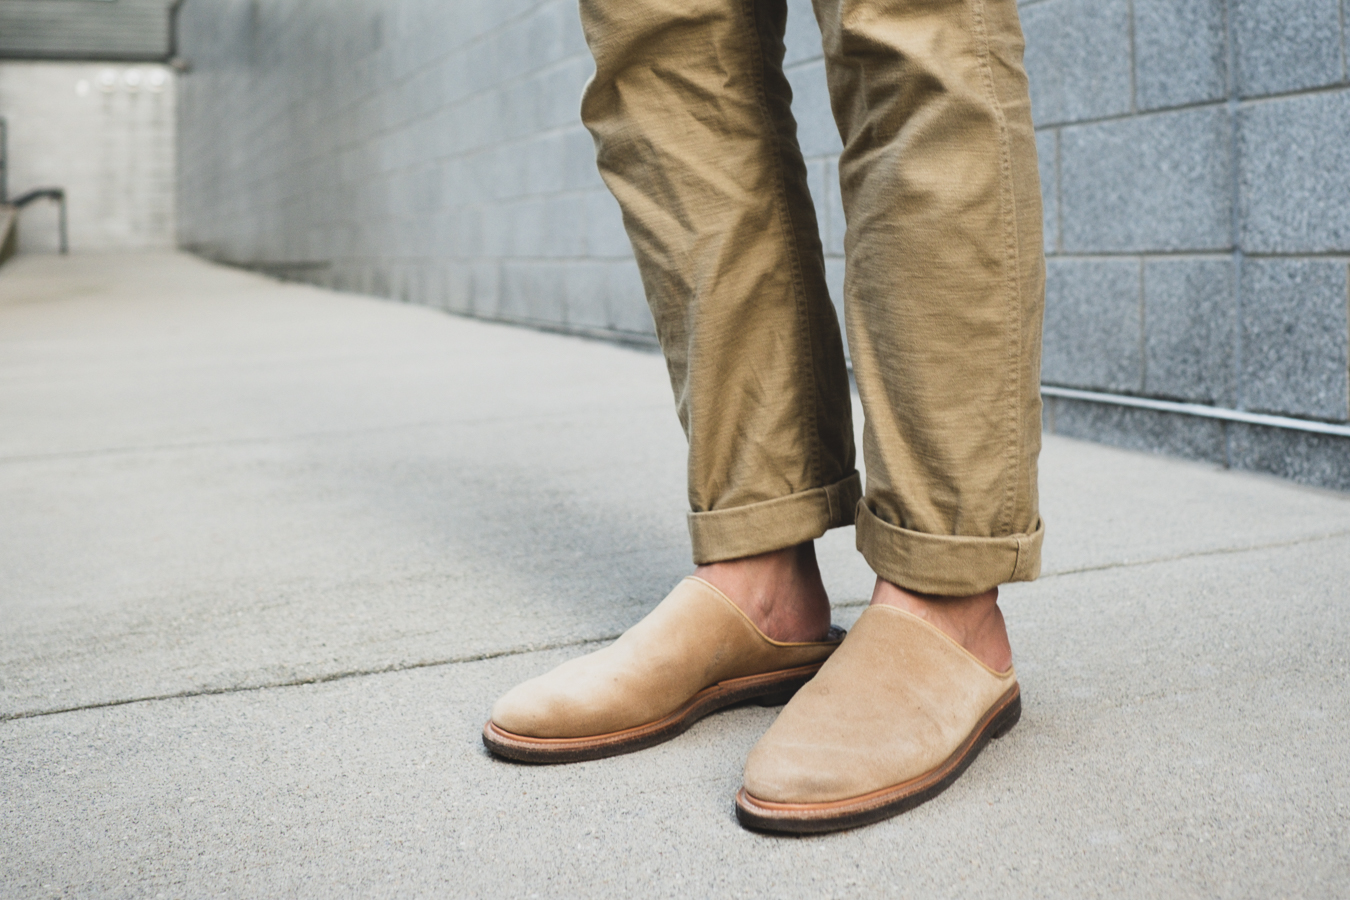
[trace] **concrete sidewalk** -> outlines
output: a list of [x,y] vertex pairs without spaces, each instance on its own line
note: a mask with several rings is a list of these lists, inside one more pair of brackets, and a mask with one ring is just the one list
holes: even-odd
[[[659,355],[266,280],[180,255],[17,257],[0,272],[0,897],[481,896],[1346,897],[1350,885],[1350,496],[1052,437],[1041,460],[1047,533],[1045,577],[1004,592],[1026,705],[1021,724],[941,797],[889,823],[831,836],[780,840],[741,831],[731,810],[744,756],[776,712],[748,706],[710,716],[678,740],[635,755],[562,767],[522,767],[490,759],[478,737],[492,699],[511,685],[622,631],[688,571],[682,440]],[[872,583],[846,529],[821,541],[822,565],[843,626],[859,614]]]

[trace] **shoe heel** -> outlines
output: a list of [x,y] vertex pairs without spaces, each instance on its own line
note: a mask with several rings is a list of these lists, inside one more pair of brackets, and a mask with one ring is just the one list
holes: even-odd
[[996,740],[1007,734],[1020,720],[1021,710],[1020,694],[1000,715],[993,729],[991,739]]

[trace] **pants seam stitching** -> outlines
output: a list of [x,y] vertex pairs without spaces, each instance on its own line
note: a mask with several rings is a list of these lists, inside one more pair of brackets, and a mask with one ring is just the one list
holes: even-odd
[[754,41],[756,61],[754,72],[757,102],[768,133],[773,138],[774,179],[779,225],[783,229],[790,255],[793,301],[797,319],[802,330],[803,356],[808,362],[807,377],[811,386],[813,401],[807,414],[807,429],[812,437],[807,448],[807,462],[811,484],[818,485],[822,482],[820,456],[821,439],[818,408],[821,400],[810,318],[805,308],[804,298],[805,292],[800,259],[800,245],[795,225],[789,209],[780,143],[782,138],[775,124],[768,104],[764,73],[767,64],[757,10],[756,0],[743,0],[742,7]]
[[1009,322],[1008,329],[1009,371],[1004,381],[1007,398],[1007,417],[1009,438],[1005,461],[1004,511],[1000,521],[1004,533],[1014,533],[1013,518],[1017,489],[1017,464],[1021,448],[1021,430],[1018,426],[1018,401],[1024,385],[1020,366],[1021,296],[1016,221],[1016,201],[1013,185],[1010,138],[1006,118],[999,98],[991,60],[985,0],[972,0],[972,12],[978,54],[998,132],[1000,180],[1000,202],[1005,238],[1006,287],[1008,291]]

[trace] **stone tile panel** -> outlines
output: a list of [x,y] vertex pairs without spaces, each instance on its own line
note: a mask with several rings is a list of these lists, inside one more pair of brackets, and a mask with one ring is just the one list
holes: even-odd
[[1241,111],[1238,118],[1239,208],[1241,243],[1248,252],[1292,254],[1334,252],[1350,252],[1350,88],[1253,103]]
[[1042,380],[1046,383],[1077,388],[1136,393],[1143,387],[1140,261],[1132,258],[1053,258],[1048,261]]
[[1242,96],[1255,96],[1296,91],[1339,83],[1345,80],[1342,9],[1339,0],[1232,0],[1238,89]]
[[1134,30],[1137,107],[1142,110],[1187,105],[1222,99],[1228,95],[1228,80],[1225,0],[1134,0]]
[[1033,117],[1038,125],[1088,120],[1128,113],[1132,107],[1129,0],[1045,0],[1021,7],[1021,18],[1026,40],[1025,64],[1030,82]]
[[1174,400],[1231,406],[1234,398],[1234,353],[1237,330],[1237,317],[1233,259],[1165,257],[1146,260],[1144,268],[1145,328],[1145,393]]
[[1323,259],[1247,259],[1241,273],[1242,310],[1241,319],[1242,359],[1240,395],[1244,408],[1256,411],[1341,421],[1350,419],[1350,323],[1347,319],[1350,291],[1346,260]]
[[1063,250],[1073,253],[1224,250],[1232,245],[1231,123],[1225,106],[1217,105],[1060,129],[1060,184]]

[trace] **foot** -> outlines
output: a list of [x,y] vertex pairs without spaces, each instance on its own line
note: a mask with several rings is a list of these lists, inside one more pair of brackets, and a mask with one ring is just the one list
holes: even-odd
[[785,549],[739,559],[702,565],[696,568],[694,575],[717,587],[768,637],[781,642],[823,641],[830,630],[830,605],[819,570],[812,541]]
[[739,822],[752,829],[793,833],[833,831],[879,821],[931,799],[956,780],[989,741],[1009,731],[1020,715],[1020,692],[1013,669],[995,673],[954,639],[925,619],[887,603],[875,603],[864,611],[838,650],[789,703],[749,755],[736,805]]
[[818,642],[776,643],[765,636],[719,588],[694,577],[684,579],[653,611],[607,647],[573,660],[515,687],[496,702],[483,734],[484,743],[494,754],[531,763],[568,762],[626,753],[670,739],[713,710],[749,699],[776,705],[810,679],[839,644],[839,634]]
[[952,638],[994,672],[1006,672],[1012,667],[1012,653],[1003,616],[997,604],[999,589],[964,597],[947,597],[915,593],[878,577],[870,605],[884,605],[901,609],[924,620]]

